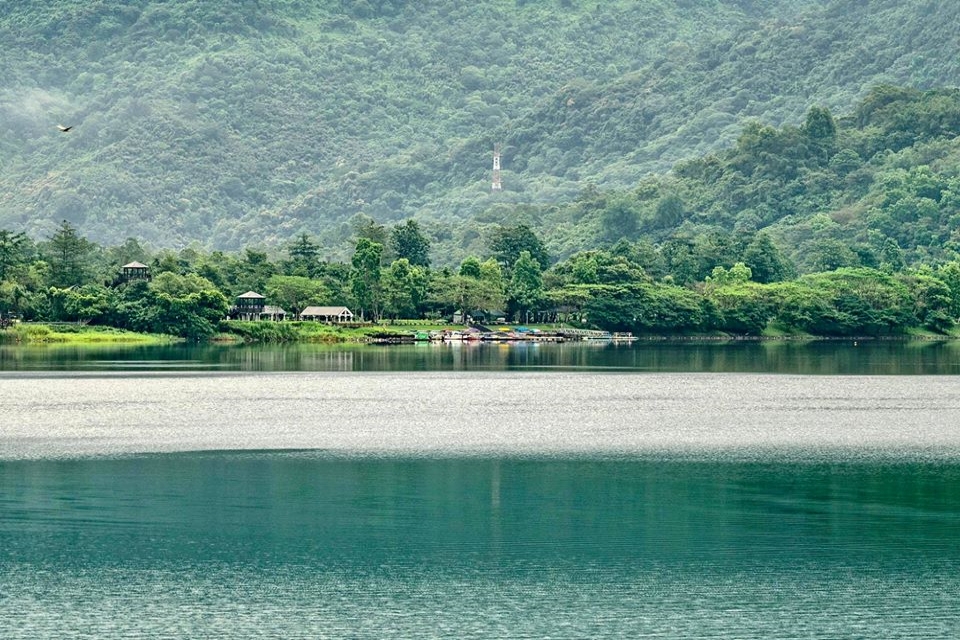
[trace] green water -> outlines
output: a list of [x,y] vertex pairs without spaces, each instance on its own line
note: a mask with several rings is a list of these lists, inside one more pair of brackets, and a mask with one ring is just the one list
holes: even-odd
[[198,345],[134,346],[22,346],[0,345],[0,371],[63,370],[133,370],[310,371],[505,371],[531,369],[573,369],[696,372],[759,372],[816,374],[899,374],[960,375],[960,341],[901,341],[897,340],[839,341],[690,341],[640,341],[633,343],[574,342],[561,344],[522,343],[506,344],[474,343],[433,343],[381,346],[357,345],[314,345],[310,344],[251,346]]
[[310,452],[221,452],[88,460],[3,463],[0,470],[4,498],[0,505],[0,618],[6,638],[65,637],[662,637],[769,638],[821,637],[946,638],[960,630],[960,466],[952,464],[752,463],[567,459],[337,459]]
[[355,347],[0,349],[0,638],[772,638],[960,638],[960,391],[955,343],[788,343]]

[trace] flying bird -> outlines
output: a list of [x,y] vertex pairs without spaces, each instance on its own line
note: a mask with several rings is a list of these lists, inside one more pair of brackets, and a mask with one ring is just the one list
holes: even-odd
[[57,127],[60,131],[65,133],[70,131],[73,127],[73,125],[69,126],[65,126],[58,123]]

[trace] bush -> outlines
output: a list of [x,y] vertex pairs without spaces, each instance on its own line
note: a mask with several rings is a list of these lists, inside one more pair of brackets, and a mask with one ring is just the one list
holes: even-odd
[[267,321],[247,322],[234,321],[224,323],[227,332],[241,337],[245,343],[275,343],[292,342],[298,340],[300,336],[300,332],[296,326],[290,323]]

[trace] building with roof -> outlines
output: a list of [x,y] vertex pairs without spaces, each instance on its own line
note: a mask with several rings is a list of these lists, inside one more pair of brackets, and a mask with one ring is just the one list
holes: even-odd
[[124,281],[143,280],[150,280],[149,267],[146,265],[136,261],[121,266],[121,276]]
[[299,316],[301,320],[313,321],[329,323],[345,323],[352,322],[354,318],[354,314],[346,307],[342,306],[309,306],[302,310]]
[[265,308],[265,297],[257,292],[249,291],[236,297],[235,311],[235,315],[238,319],[245,320],[259,320]]

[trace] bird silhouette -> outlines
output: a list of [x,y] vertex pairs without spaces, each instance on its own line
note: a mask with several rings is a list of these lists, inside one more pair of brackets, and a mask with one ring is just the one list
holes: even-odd
[[70,126],[66,126],[59,124],[58,123],[57,127],[60,131],[65,133],[70,131],[73,127],[72,125]]

